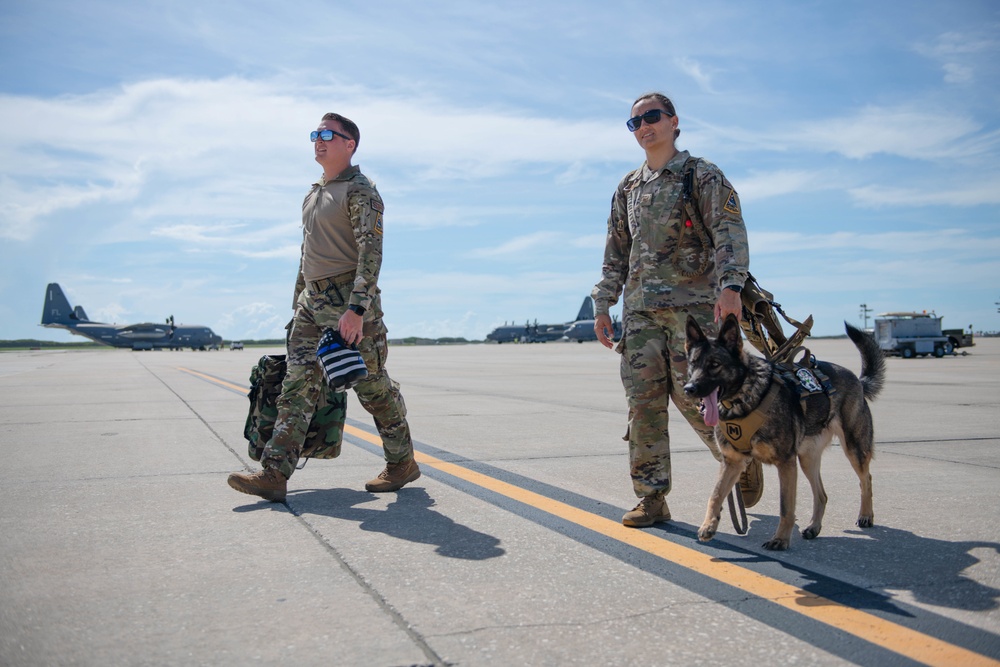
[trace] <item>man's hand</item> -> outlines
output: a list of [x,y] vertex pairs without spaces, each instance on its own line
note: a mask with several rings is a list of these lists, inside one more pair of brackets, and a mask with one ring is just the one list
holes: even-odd
[[351,310],[347,310],[341,316],[338,323],[338,330],[341,336],[347,344],[354,345],[360,342],[363,337],[363,317]]
[[717,302],[714,309],[715,322],[724,321],[728,314],[733,314],[739,322],[742,318],[742,308],[741,293],[728,289],[723,289]]
[[613,345],[614,330],[612,320],[608,314],[601,314],[596,316],[594,328],[599,342],[607,348],[611,349]]

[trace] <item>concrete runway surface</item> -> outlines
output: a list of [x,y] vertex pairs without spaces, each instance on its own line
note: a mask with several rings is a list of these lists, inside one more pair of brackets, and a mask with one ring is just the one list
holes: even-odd
[[[873,407],[876,429],[875,527],[858,529],[859,482],[837,446],[826,453],[823,471],[829,502],[822,535],[808,542],[795,533],[789,552],[772,553],[760,548],[778,522],[777,471],[765,466],[766,490],[744,538],[736,534],[725,512],[717,539],[703,545],[695,539],[718,465],[678,414],[672,415],[673,522],[642,530],[622,528],[620,516],[635,504],[627,471],[624,398],[616,355],[593,343],[392,347],[387,369],[402,385],[423,477],[397,493],[372,495],[362,486],[384,466],[372,420],[351,394],[343,455],[334,461],[313,461],[291,478],[286,503],[270,503],[237,493],[225,484],[228,472],[255,468],[242,437],[249,370],[264,350],[206,352],[44,351],[0,353],[0,425],[0,665],[845,665],[1000,665],[1000,339],[980,339],[967,356],[888,360],[887,386]],[[859,370],[859,356],[847,339],[806,341],[816,356]],[[799,475],[799,530],[810,514],[811,493]]]

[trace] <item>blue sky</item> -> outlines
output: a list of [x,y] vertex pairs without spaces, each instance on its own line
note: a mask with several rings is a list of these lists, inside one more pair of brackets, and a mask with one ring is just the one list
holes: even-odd
[[45,284],[56,281],[93,320],[123,323],[165,320],[209,325],[226,338],[280,337],[289,318],[299,250],[301,198],[320,172],[307,136],[327,110],[356,120],[363,132],[355,162],[375,181],[386,203],[384,264],[380,281],[390,336],[462,336],[476,340],[504,321],[570,321],[599,277],[610,197],[620,178],[644,158],[624,124],[632,99],[653,89],[667,93],[676,103],[682,133],[678,146],[719,164],[740,194],[751,243],[751,270],[794,318],[815,315],[814,334],[842,333],[842,321],[858,322],[862,302],[874,311],[935,310],[948,326],[1000,331],[1000,6],[990,1],[558,2],[253,2],[4,0],[0,7],[0,339],[71,340],[68,333],[39,327]]

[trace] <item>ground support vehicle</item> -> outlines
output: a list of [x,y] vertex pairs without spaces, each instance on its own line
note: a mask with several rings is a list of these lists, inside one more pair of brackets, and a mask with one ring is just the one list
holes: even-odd
[[948,329],[942,331],[942,335],[948,337],[954,348],[961,348],[970,347],[975,345],[973,332],[972,332],[971,325],[969,331],[965,331],[962,329]]
[[930,355],[938,357],[954,353],[954,343],[943,333],[941,325],[942,317],[925,312],[904,312],[882,313],[875,320],[875,335],[879,345],[886,355],[907,358]]

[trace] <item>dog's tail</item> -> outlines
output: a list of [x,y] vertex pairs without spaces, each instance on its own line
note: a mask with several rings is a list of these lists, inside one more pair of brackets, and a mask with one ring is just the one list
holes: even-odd
[[862,384],[865,398],[872,401],[883,389],[886,371],[884,354],[873,336],[853,326],[845,321],[845,327],[847,334],[861,353],[862,362],[860,380]]

